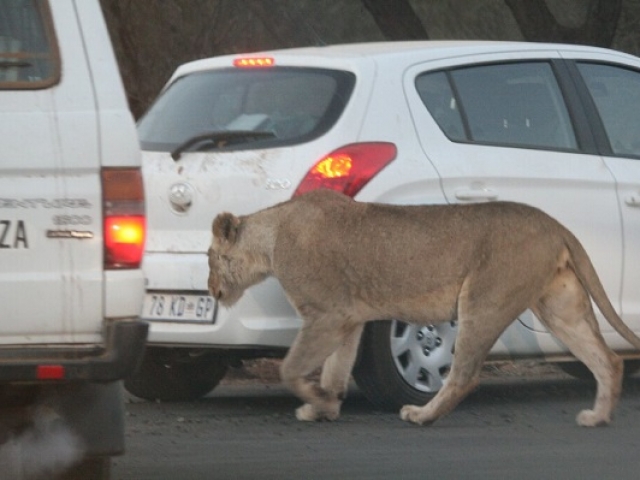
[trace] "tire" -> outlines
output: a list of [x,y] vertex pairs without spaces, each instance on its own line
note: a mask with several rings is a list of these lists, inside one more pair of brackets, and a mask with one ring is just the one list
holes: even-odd
[[110,480],[111,461],[111,457],[88,457],[59,476],[54,477],[57,480],[85,480],[89,479],[94,480]]
[[393,320],[372,322],[366,326],[362,336],[359,357],[353,371],[354,378],[358,386],[368,400],[378,408],[385,410],[397,410],[407,404],[423,405],[441,388],[451,367],[457,327],[457,322],[449,322],[437,325],[417,326]]
[[[556,365],[566,373],[576,378],[584,380],[595,380],[590,370],[580,361],[571,361],[569,362],[557,362]],[[631,376],[640,370],[640,360],[624,360],[624,378]]]
[[149,346],[145,351],[140,367],[135,373],[124,382],[127,391],[136,396],[147,400],[174,401],[191,401],[202,397],[216,387],[225,375],[228,368],[228,361],[220,356],[187,349],[154,348]]

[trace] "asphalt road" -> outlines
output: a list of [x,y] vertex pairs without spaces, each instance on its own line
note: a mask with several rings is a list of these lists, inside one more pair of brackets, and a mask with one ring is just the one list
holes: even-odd
[[640,376],[626,380],[623,397],[612,425],[594,429],[579,428],[573,419],[580,409],[591,407],[596,385],[561,375],[553,376],[489,378],[451,414],[431,427],[420,427],[402,422],[397,413],[377,412],[355,388],[345,403],[341,419],[331,423],[305,423],[295,420],[293,412],[300,402],[278,385],[254,383],[222,386],[201,401],[182,403],[151,403],[130,398],[128,405],[127,454],[114,460],[113,479],[127,480],[266,479],[543,479],[611,479],[620,480],[640,478]]

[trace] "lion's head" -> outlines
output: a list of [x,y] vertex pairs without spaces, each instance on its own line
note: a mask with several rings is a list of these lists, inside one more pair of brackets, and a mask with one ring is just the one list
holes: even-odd
[[213,240],[208,252],[209,271],[208,287],[211,294],[224,306],[230,307],[241,298],[245,290],[251,286],[264,280],[270,273],[270,260],[261,250],[259,245],[254,245],[249,242],[243,242],[242,233],[246,226],[242,217],[237,217],[230,213],[222,213],[215,218],[212,226]]

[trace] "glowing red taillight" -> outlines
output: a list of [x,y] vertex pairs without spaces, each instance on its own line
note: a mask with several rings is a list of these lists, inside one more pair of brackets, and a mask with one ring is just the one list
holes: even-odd
[[145,217],[143,184],[140,169],[134,168],[110,168],[102,170],[103,203],[104,217],[104,260],[105,268],[114,269],[139,268],[143,256],[146,233],[146,221]]
[[312,190],[323,188],[335,190],[353,197],[376,175],[396,157],[397,151],[395,144],[386,142],[368,142],[346,145],[332,152],[318,161],[307,174],[294,193],[294,197]]

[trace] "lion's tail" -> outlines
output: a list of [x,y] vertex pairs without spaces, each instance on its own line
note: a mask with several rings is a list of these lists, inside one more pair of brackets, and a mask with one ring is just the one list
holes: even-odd
[[640,339],[622,320],[613,307],[606,293],[598,275],[587,253],[579,240],[569,231],[565,237],[565,244],[569,250],[574,266],[574,270],[578,277],[593,299],[599,309],[610,324],[620,335],[636,348],[640,350]]

